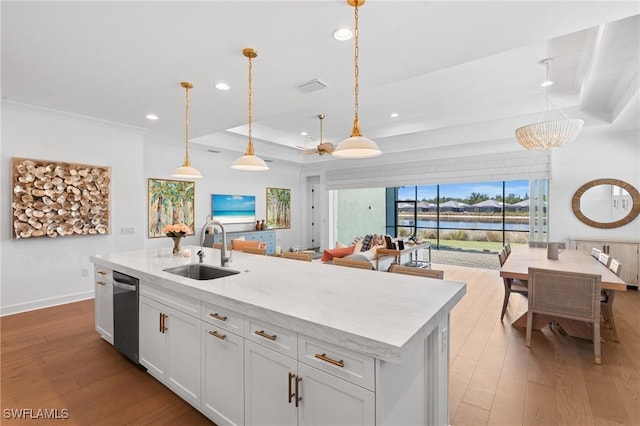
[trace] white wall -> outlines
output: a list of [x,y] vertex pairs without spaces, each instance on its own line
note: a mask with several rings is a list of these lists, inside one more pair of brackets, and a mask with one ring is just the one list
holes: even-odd
[[[2,175],[0,211],[2,215],[0,230],[1,247],[0,313],[5,314],[34,309],[94,297],[93,268],[89,260],[91,254],[142,248],[143,211],[139,201],[147,196],[142,184],[143,134],[140,130],[77,116],[2,102],[2,144],[1,149]],[[111,167],[111,233],[107,235],[85,236],[72,236],[53,238],[12,239],[11,178],[11,157],[19,157],[107,166]],[[120,230],[124,227],[137,229],[135,235],[121,235]],[[83,268],[89,273],[86,277],[82,275]]]
[[576,190],[589,181],[601,178],[615,178],[629,183],[640,190],[640,136],[637,130],[610,133],[584,134],[572,144],[552,150],[552,176],[549,187],[549,195],[551,208],[549,229],[551,242],[567,238],[594,238],[636,240],[640,239],[640,216],[626,226],[610,229],[600,229],[591,227],[579,221],[575,216],[571,208],[571,200]]
[[[1,187],[0,263],[2,267],[0,278],[0,315],[14,313],[94,297],[93,268],[89,260],[90,255],[118,251],[136,250],[146,247],[172,247],[169,238],[147,238],[148,219],[147,194],[148,177],[171,179],[170,174],[185,159],[182,135],[154,137],[144,131],[88,118],[21,105],[3,102],[2,106]],[[12,216],[4,212],[11,212],[11,156],[107,166],[111,167],[111,233],[103,236],[73,236],[58,238],[11,239]],[[283,164],[270,163],[270,170],[261,174],[235,171],[229,168],[235,158],[229,155],[208,153],[205,147],[192,145],[190,149],[192,165],[200,170],[204,178],[196,182],[195,214],[198,234],[211,207],[210,197],[211,193],[236,193],[256,196],[256,212],[259,219],[265,218],[266,187],[291,188],[292,225],[290,229],[276,230],[276,243],[284,247],[301,244],[301,229],[303,225],[300,206],[301,181],[299,168]],[[228,231],[252,229],[255,224],[229,225]],[[197,237],[186,237],[182,245],[197,245]],[[121,228],[135,228],[135,234],[121,234]],[[82,276],[83,268],[88,271],[88,276]]]
[[[199,170],[204,177],[195,181],[195,213],[196,235],[184,238],[183,245],[199,245],[198,238],[206,217],[211,214],[211,194],[236,194],[256,196],[256,215],[259,220],[266,219],[266,187],[291,188],[291,228],[276,230],[276,243],[284,248],[294,245],[301,245],[301,229],[304,225],[301,214],[301,181],[299,168],[275,162],[269,164],[270,170],[263,172],[242,172],[230,168],[235,158],[229,154],[207,152],[206,146],[190,144],[190,158],[192,166]],[[184,161],[184,136],[154,136],[148,135],[145,139],[144,175],[145,179],[145,192],[148,178],[172,179],[169,175]],[[145,247],[170,247],[172,243],[168,238],[147,238],[146,231],[148,221],[145,215],[144,224]],[[229,224],[224,228],[228,231],[255,229],[255,222],[246,224]],[[146,197],[140,200],[146,213],[147,201]]]

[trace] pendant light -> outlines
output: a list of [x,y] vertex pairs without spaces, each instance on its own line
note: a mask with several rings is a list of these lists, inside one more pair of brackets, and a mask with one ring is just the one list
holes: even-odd
[[245,171],[265,171],[269,169],[264,160],[255,155],[252,139],[252,59],[257,57],[257,52],[251,48],[245,48],[242,52],[244,56],[248,58],[248,140],[247,149],[244,156],[241,157],[236,160],[231,167],[233,169]]
[[359,106],[358,102],[359,94],[359,67],[358,63],[359,47],[358,8],[365,3],[365,0],[347,0],[347,3],[354,8],[354,21],[355,19],[354,32],[355,45],[354,52],[354,61],[355,65],[354,69],[355,79],[354,89],[355,97],[355,114],[351,136],[340,143],[331,155],[342,158],[366,158],[378,156],[382,154],[382,152],[375,143],[369,139],[362,136],[360,129],[358,111]]
[[546,89],[546,110],[541,115],[538,122],[526,125],[516,129],[515,133],[517,141],[526,149],[531,150],[547,150],[567,144],[574,141],[578,136],[584,124],[583,120],[579,119],[571,119],[562,111],[558,108],[555,109],[561,114],[561,118],[551,119],[549,112],[550,99],[549,92],[549,87],[553,84],[550,78],[549,65],[553,58],[546,58],[539,63],[546,66],[546,80],[540,85]]
[[175,170],[170,177],[186,179],[198,179],[203,177],[199,171],[191,166],[189,155],[189,89],[193,88],[193,84],[189,82],[180,82],[181,87],[185,88],[185,105],[186,103],[185,112],[185,157],[183,165]]

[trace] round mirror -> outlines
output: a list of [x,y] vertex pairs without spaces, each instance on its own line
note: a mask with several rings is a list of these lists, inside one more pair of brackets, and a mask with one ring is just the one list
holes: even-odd
[[626,182],[615,179],[599,179],[587,183],[578,189],[572,198],[572,208],[574,213],[579,220],[588,225],[599,228],[614,228],[627,224],[636,218],[640,212],[640,194],[636,188]]

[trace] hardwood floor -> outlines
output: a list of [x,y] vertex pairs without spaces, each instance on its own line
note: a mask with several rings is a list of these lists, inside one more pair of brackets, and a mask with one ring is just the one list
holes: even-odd
[[[504,289],[498,271],[436,264],[435,269],[444,269],[446,279],[468,282],[468,293],[451,314],[450,418],[453,426],[478,425],[640,425],[640,293],[633,291],[617,294],[615,309],[620,343],[607,342],[602,345],[602,366],[593,365],[592,344],[547,329],[533,333],[531,350],[524,346],[524,330],[513,328],[510,323],[526,310],[526,299],[512,294],[503,323],[499,319]],[[51,422],[69,425],[112,425],[147,424],[212,425],[210,421],[145,372],[135,367],[98,336],[94,329],[93,301],[89,300],[0,318],[1,390],[2,424],[50,424],[40,419],[27,421],[7,418],[7,409],[32,409],[34,417],[39,409],[56,409],[61,417],[67,409],[69,419]]]
[[[503,286],[499,271],[435,264],[433,268],[445,270],[445,279],[468,282],[468,293],[454,309],[451,316],[450,373],[450,418],[453,426],[477,425],[577,425],[640,425],[640,294],[636,291],[617,293],[614,308],[620,343],[615,343],[609,340],[602,344],[602,365],[593,364],[593,346],[591,342],[573,338],[548,329],[533,332],[531,350],[525,347],[525,330],[513,327],[510,323],[527,310],[527,298],[512,293],[503,323],[499,319],[503,296]],[[608,330],[603,329],[603,338],[609,338]]]

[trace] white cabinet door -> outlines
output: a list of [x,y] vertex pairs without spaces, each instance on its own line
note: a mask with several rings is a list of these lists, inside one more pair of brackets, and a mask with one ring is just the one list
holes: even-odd
[[617,259],[622,265],[620,276],[627,284],[638,285],[638,276],[639,272],[638,259],[638,244],[622,243],[608,243],[609,254],[613,258]]
[[201,341],[200,336],[201,320],[166,306],[165,333],[167,340],[167,367],[166,384],[180,396],[195,407],[200,407],[200,379]]
[[113,318],[113,286],[112,281],[98,276],[95,281],[95,322],[96,330],[101,334],[102,338],[112,344],[114,343],[113,336],[114,323]]
[[[297,424],[297,409],[295,405],[295,395],[292,399],[289,392],[294,393],[295,387],[295,377],[297,364],[296,360],[255,343],[249,340],[245,340],[245,425],[267,425],[284,426]],[[291,372],[294,377],[290,377]]]
[[203,353],[202,372],[202,411],[218,425],[244,425],[244,338],[214,326],[204,325],[201,333]]
[[324,425],[338,426],[343,425],[347,426],[368,425],[375,425],[375,397],[373,392],[305,364],[299,363],[298,368],[298,375],[301,380],[299,387],[299,395],[302,399],[299,406],[299,425],[319,426]]
[[165,333],[162,328],[163,320],[162,315],[166,314],[166,306],[148,298],[140,296],[139,331],[139,360],[140,364],[147,368],[149,373],[161,381],[165,382],[167,359],[166,342],[167,342]]

